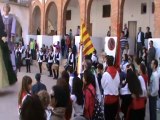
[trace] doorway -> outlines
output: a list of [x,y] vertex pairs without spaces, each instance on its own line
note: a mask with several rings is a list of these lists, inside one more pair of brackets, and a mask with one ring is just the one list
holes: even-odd
[[128,25],[129,35],[129,40],[128,40],[130,51],[130,55],[135,55],[136,51],[136,43],[137,29],[137,21],[128,21]]

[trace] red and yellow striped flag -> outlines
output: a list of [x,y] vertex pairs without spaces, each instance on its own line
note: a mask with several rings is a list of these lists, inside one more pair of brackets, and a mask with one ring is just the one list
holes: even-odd
[[87,29],[84,23],[83,23],[81,27],[81,44],[83,44],[83,55],[86,56],[84,55],[88,55],[92,53],[93,53],[94,49],[95,51],[93,44],[91,40],[88,31],[87,33]]

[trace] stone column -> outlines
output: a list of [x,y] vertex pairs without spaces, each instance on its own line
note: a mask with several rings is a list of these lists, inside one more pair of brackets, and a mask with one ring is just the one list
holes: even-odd
[[154,20],[154,28],[155,26],[154,37],[158,38],[156,37],[159,37],[160,39],[160,0],[155,0],[155,7]]
[[46,20],[45,13],[45,0],[42,1],[41,10],[41,23],[40,21],[41,25],[41,35],[45,35],[45,18]]
[[59,0],[57,4],[58,17],[57,15],[58,18],[57,19],[57,33],[58,35],[62,35],[63,33],[63,0]]

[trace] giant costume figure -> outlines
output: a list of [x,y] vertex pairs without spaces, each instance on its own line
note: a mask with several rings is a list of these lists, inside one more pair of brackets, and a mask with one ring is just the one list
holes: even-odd
[[17,78],[14,69],[13,71],[12,63],[10,57],[10,51],[8,47],[8,42],[2,40],[2,37],[7,37],[7,34],[6,34],[4,25],[3,20],[1,15],[1,11],[0,13],[0,88],[6,87],[13,84],[17,81]]
[[4,13],[3,17],[3,21],[6,34],[7,34],[6,39],[7,37],[8,48],[9,46],[10,53],[12,64],[14,71],[16,71],[16,65],[15,58],[14,45],[14,41],[16,33],[16,20],[14,16],[10,14],[9,15],[10,9],[10,8],[9,4],[5,4],[3,8]]

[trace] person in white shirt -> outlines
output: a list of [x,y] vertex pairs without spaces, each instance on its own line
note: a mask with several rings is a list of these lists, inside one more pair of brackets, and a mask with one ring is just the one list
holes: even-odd
[[151,66],[152,70],[152,74],[150,78],[149,91],[149,106],[150,116],[150,120],[155,120],[157,119],[156,104],[158,95],[159,85],[159,75],[157,70],[158,64],[158,62],[155,58],[153,61],[152,59]]
[[102,87],[104,91],[104,107],[105,119],[108,120],[114,120],[117,114],[119,105],[119,91],[120,79],[119,72],[115,69],[113,65],[114,59],[114,57],[113,56],[109,56],[108,55],[107,60],[108,67],[106,71],[103,75],[101,81]]
[[83,97],[83,93],[82,89],[83,87],[83,83],[81,79],[77,77],[76,76],[73,80],[72,92],[70,97],[71,97],[73,108],[75,112],[74,113],[74,117],[81,116],[83,115],[83,106],[84,102]]
[[38,58],[37,56],[38,60],[38,61],[40,73],[42,73],[42,67],[44,52],[43,54],[43,49],[41,48],[40,52],[39,50],[37,54]]
[[27,74],[29,72],[32,72],[30,71],[31,57],[31,51],[29,45],[28,45],[26,50],[25,53],[26,66],[26,70]]
[[55,80],[56,79],[59,77],[59,68],[61,57],[60,51],[59,48],[56,48],[55,54],[54,57],[54,61],[55,65],[53,71]]
[[69,52],[67,62],[68,65],[73,67],[74,61],[74,56],[72,52],[72,50],[73,49],[69,48]]
[[53,61],[54,57],[54,52],[52,48],[49,49],[48,58],[48,65],[49,73],[49,77],[53,77],[52,68]]
[[98,59],[97,55],[95,54],[97,53],[95,49],[91,57],[92,63],[92,64],[95,68],[96,69],[97,69]]

